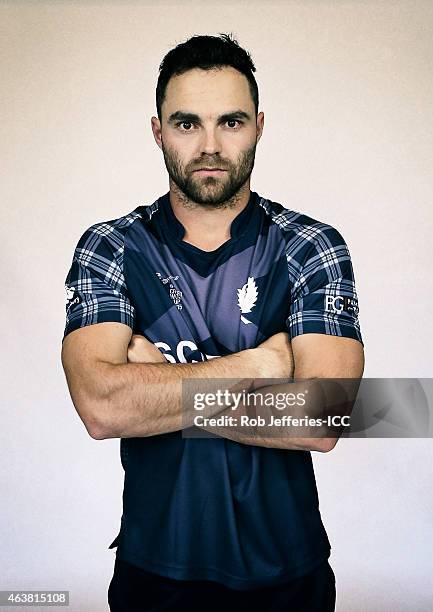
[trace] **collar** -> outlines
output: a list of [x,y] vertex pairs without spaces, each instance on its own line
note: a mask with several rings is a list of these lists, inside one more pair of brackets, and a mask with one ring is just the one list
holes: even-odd
[[[170,200],[170,192],[168,192],[158,199],[159,205],[163,214],[167,230],[178,239],[182,241],[186,231],[184,227],[174,213]],[[242,211],[232,220],[230,227],[230,233],[231,239],[236,239],[243,235],[247,228],[258,199],[257,193],[250,191],[249,201]]]

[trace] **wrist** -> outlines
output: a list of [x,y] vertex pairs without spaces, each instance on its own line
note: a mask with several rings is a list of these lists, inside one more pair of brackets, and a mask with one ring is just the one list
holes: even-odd
[[262,376],[264,363],[263,362],[263,351],[258,347],[254,347],[256,348],[245,349],[238,354],[242,356],[243,364],[243,371],[245,371],[245,375],[251,378],[258,378]]

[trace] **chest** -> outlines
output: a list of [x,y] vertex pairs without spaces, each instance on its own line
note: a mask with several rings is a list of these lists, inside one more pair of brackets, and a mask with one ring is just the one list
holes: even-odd
[[196,362],[253,347],[275,333],[286,330],[285,322],[289,313],[290,292],[284,243],[278,235],[259,235],[253,244],[228,243],[215,254],[203,253],[197,248],[161,242],[150,233],[138,228],[127,236],[124,255],[124,273],[129,296],[135,310],[135,333],[141,333],[161,348],[170,362]]

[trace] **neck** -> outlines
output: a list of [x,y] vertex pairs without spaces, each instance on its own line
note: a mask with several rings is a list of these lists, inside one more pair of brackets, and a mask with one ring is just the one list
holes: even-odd
[[184,240],[200,238],[215,237],[226,239],[230,239],[230,227],[233,220],[247,205],[250,197],[250,182],[249,178],[233,197],[217,206],[211,204],[209,205],[198,204],[187,197],[170,178],[169,182],[170,186],[170,202],[175,215],[185,229],[185,233]]

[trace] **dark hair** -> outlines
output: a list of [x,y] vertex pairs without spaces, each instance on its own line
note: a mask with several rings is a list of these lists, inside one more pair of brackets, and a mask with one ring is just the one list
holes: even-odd
[[251,94],[255,107],[256,116],[258,111],[259,97],[257,84],[253,73],[256,69],[249,53],[240,46],[236,40],[227,34],[218,34],[220,36],[196,35],[179,44],[168,52],[163,59],[159,67],[159,75],[156,90],[156,104],[158,117],[161,121],[161,109],[165,96],[166,88],[171,77],[182,74],[190,69],[197,68],[208,70],[224,66],[231,66],[244,75],[248,80]]

